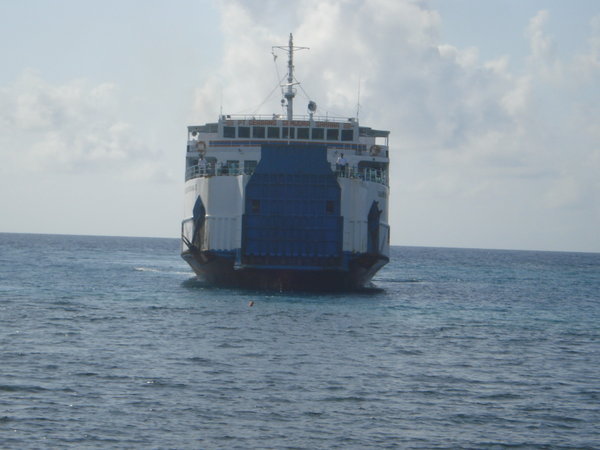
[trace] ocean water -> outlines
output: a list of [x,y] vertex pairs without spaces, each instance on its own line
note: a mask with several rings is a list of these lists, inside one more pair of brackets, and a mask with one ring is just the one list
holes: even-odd
[[177,239],[159,239],[0,234],[0,448],[9,448],[485,448],[600,448],[600,254],[393,247],[392,262],[375,277],[381,292],[346,294],[298,294],[217,289],[199,283],[179,256]]

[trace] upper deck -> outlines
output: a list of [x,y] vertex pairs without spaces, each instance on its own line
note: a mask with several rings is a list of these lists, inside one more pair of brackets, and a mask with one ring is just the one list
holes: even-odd
[[304,141],[309,142],[351,144],[366,146],[378,145],[380,152],[387,155],[389,131],[378,130],[367,127],[360,127],[357,120],[353,118],[341,118],[302,116],[295,116],[293,120],[289,120],[277,115],[265,116],[222,115],[217,123],[208,123],[204,125],[188,127],[188,141],[200,139],[213,145],[243,145],[243,141],[252,140],[265,140],[298,142]]
[[[188,127],[188,137],[186,175],[186,180],[199,177],[221,175],[251,175],[260,157],[255,153],[262,145],[271,143],[320,144],[327,146],[332,169],[339,177],[350,178],[360,178],[366,181],[373,181],[387,185],[389,157],[388,144],[389,131],[361,127],[356,119],[306,116],[295,116],[292,121],[276,115],[264,116],[222,115],[218,122]],[[342,168],[335,163],[339,154],[346,159],[346,166]],[[203,166],[199,158],[203,155],[206,162]]]

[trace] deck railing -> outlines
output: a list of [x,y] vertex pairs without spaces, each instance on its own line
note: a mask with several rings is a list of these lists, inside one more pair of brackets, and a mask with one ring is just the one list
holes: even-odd
[[[219,118],[223,121],[233,120],[238,121],[287,121],[287,116],[282,114],[273,114],[269,115],[259,114],[254,115],[250,114],[232,114],[228,115],[223,115]],[[359,121],[355,118],[335,116],[298,115],[294,115],[292,121],[297,122],[297,121],[316,122],[322,122],[349,123],[354,124]]]
[[[220,164],[208,164],[201,167],[198,165],[190,166],[186,171],[186,181],[191,179],[204,177],[221,176],[228,176],[251,175],[254,173],[254,168],[245,168],[237,166],[230,167]],[[377,169],[369,168],[358,169],[356,166],[340,166],[332,163],[331,168],[338,178],[359,179],[365,181],[374,182],[388,186],[388,176],[386,171]]]
[[364,181],[375,182],[388,186],[388,181],[387,173],[385,170],[370,168],[365,168],[359,169],[358,167],[349,165],[341,166],[336,164],[332,165],[332,169],[340,179],[341,178],[360,179]]
[[227,176],[250,175],[254,174],[254,169],[248,168],[244,169],[243,167],[235,166],[228,166],[224,164],[212,164],[208,163],[203,166],[196,165],[188,167],[186,171],[186,181],[193,178],[217,176]]

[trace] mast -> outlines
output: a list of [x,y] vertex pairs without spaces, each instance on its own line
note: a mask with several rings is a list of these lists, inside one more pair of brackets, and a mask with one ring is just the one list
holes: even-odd
[[287,120],[293,120],[293,99],[295,96],[295,91],[293,88],[293,49],[294,51],[293,42],[293,37],[291,32],[289,37],[288,56],[288,67],[287,90],[284,96],[287,101]]
[[299,50],[308,49],[308,47],[294,47],[293,42],[293,36],[290,32],[288,46],[274,46],[273,48],[281,49],[288,53],[288,69],[287,84],[282,84],[281,88],[286,87],[285,91],[282,93],[286,101],[287,111],[287,120],[293,120],[293,100],[296,94],[296,91],[293,86],[300,83],[294,81],[294,73],[293,56],[294,50]]

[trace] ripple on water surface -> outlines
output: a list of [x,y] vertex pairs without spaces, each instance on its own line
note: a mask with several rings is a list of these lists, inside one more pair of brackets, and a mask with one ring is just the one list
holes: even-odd
[[[142,447],[191,448],[328,448],[543,447],[600,448],[598,328],[599,318],[600,255],[446,249],[394,248],[392,261],[377,278],[378,292],[317,295],[214,289],[194,279],[178,255],[178,240],[15,235],[0,234],[0,354],[1,380],[0,434],[4,448],[72,447],[81,448]],[[39,257],[32,263],[28,249],[34,244]]]

